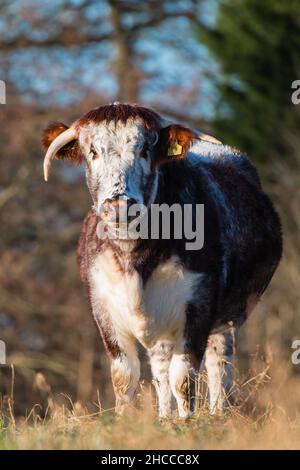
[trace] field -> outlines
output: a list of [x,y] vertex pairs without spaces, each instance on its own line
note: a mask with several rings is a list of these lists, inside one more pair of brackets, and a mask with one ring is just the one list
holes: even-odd
[[[194,417],[186,421],[181,421],[175,418],[167,421],[160,421],[155,418],[152,390],[148,387],[141,387],[137,398],[140,409],[132,408],[121,418],[116,418],[111,410],[100,410],[92,415],[78,402],[67,407],[55,405],[50,392],[49,397],[49,404],[46,415],[43,419],[36,413],[38,406],[25,418],[14,419],[13,413],[6,423],[2,422],[0,434],[0,449],[7,449],[295,449],[299,448],[300,426],[300,419],[297,409],[300,399],[300,389],[296,379],[289,377],[283,363],[276,367],[275,377],[271,380],[269,376],[269,367],[241,387],[240,394],[244,397],[241,403],[229,409],[225,417],[213,417],[208,414],[205,399],[202,403]],[[44,379],[39,376],[40,386],[45,387]]]

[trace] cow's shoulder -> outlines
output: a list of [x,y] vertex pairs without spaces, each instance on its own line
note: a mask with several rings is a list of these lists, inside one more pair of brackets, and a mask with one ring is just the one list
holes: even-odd
[[250,161],[245,153],[241,152],[239,149],[226,145],[210,143],[210,142],[197,141],[191,147],[187,157],[187,163],[201,172],[201,167],[205,172],[205,168],[219,169],[223,171],[224,174],[228,173],[243,177],[253,184],[254,184],[261,189],[261,185],[258,173],[254,165]]

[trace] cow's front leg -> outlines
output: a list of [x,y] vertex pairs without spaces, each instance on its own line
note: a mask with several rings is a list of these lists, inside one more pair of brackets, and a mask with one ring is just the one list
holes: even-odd
[[223,413],[226,402],[231,391],[233,379],[234,342],[235,338],[235,328],[231,327],[223,333],[212,334],[209,338],[205,355],[205,364],[207,372],[209,396],[209,406],[211,414],[219,413]]
[[183,348],[176,348],[172,357],[169,372],[169,376],[172,392],[175,397],[177,402],[178,412],[180,418],[188,418],[191,413],[190,399],[191,395],[191,385],[194,375],[194,371],[188,354],[183,353]]
[[148,350],[153,378],[153,382],[157,393],[159,412],[159,417],[166,418],[171,415],[171,402],[172,396],[169,379],[169,371],[174,345],[173,343],[166,341],[159,341],[152,348]]
[[120,342],[117,338],[116,332],[112,323],[110,315],[108,315],[105,309],[97,304],[93,309],[93,314],[106,350],[110,359],[112,382],[116,399],[116,404],[115,409],[118,414],[122,414],[126,406],[131,400],[137,387],[140,375],[140,363],[137,352],[134,338],[130,337],[123,338]]
[[111,361],[111,377],[116,399],[116,404],[115,408],[117,414],[122,414],[132,399],[138,384],[140,375],[140,362],[135,347],[127,348],[122,348],[118,354]]

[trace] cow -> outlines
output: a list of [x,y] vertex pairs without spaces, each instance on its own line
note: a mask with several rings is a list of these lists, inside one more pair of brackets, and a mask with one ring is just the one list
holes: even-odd
[[[81,277],[86,287],[92,312],[110,360],[112,382],[116,400],[116,412],[121,414],[133,398],[140,376],[140,363],[137,349],[138,343],[147,350],[158,399],[159,417],[168,418],[172,414],[171,399],[175,397],[180,418],[188,418],[193,411],[190,396],[190,386],[203,360],[207,370],[210,413],[222,413],[226,406],[228,393],[232,385],[235,334],[258,302],[269,283],[281,258],[282,242],[280,221],[269,199],[263,191],[257,172],[246,156],[238,150],[222,144],[214,138],[198,132],[179,123],[168,121],[153,110],[139,105],[113,103],[96,107],[78,119],[69,127],[60,122],[52,123],[44,130],[42,141],[47,151],[44,160],[44,175],[47,182],[52,159],[67,159],[76,164],[85,163],[87,184],[92,198],[92,207],[84,220],[77,253]],[[204,242],[195,249],[186,243],[191,241],[184,234],[180,237],[175,234],[177,227],[173,218],[168,237],[164,237],[161,229],[156,237],[129,236],[129,231],[124,235],[124,221],[119,215],[125,212],[131,223],[156,217],[149,211],[155,206],[174,207],[190,207],[190,223],[201,225]],[[143,216],[138,212],[129,217],[129,210],[135,205],[144,207]],[[182,215],[183,224],[188,219]],[[196,210],[199,205],[204,212]]]

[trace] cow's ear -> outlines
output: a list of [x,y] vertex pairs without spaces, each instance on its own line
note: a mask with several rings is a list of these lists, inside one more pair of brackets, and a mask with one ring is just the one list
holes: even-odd
[[167,127],[161,129],[160,132],[158,141],[156,145],[155,162],[158,164],[176,160],[184,159],[192,143],[193,139],[199,139],[198,135],[190,129],[180,125],[176,124],[172,124]]
[[[66,158],[77,164],[82,163],[83,158],[79,146],[77,139],[73,139],[65,145],[60,148],[55,154],[55,158],[64,159]],[[45,150],[47,150],[51,144],[58,136],[70,128],[64,124],[60,122],[52,122],[42,131],[42,144]]]

